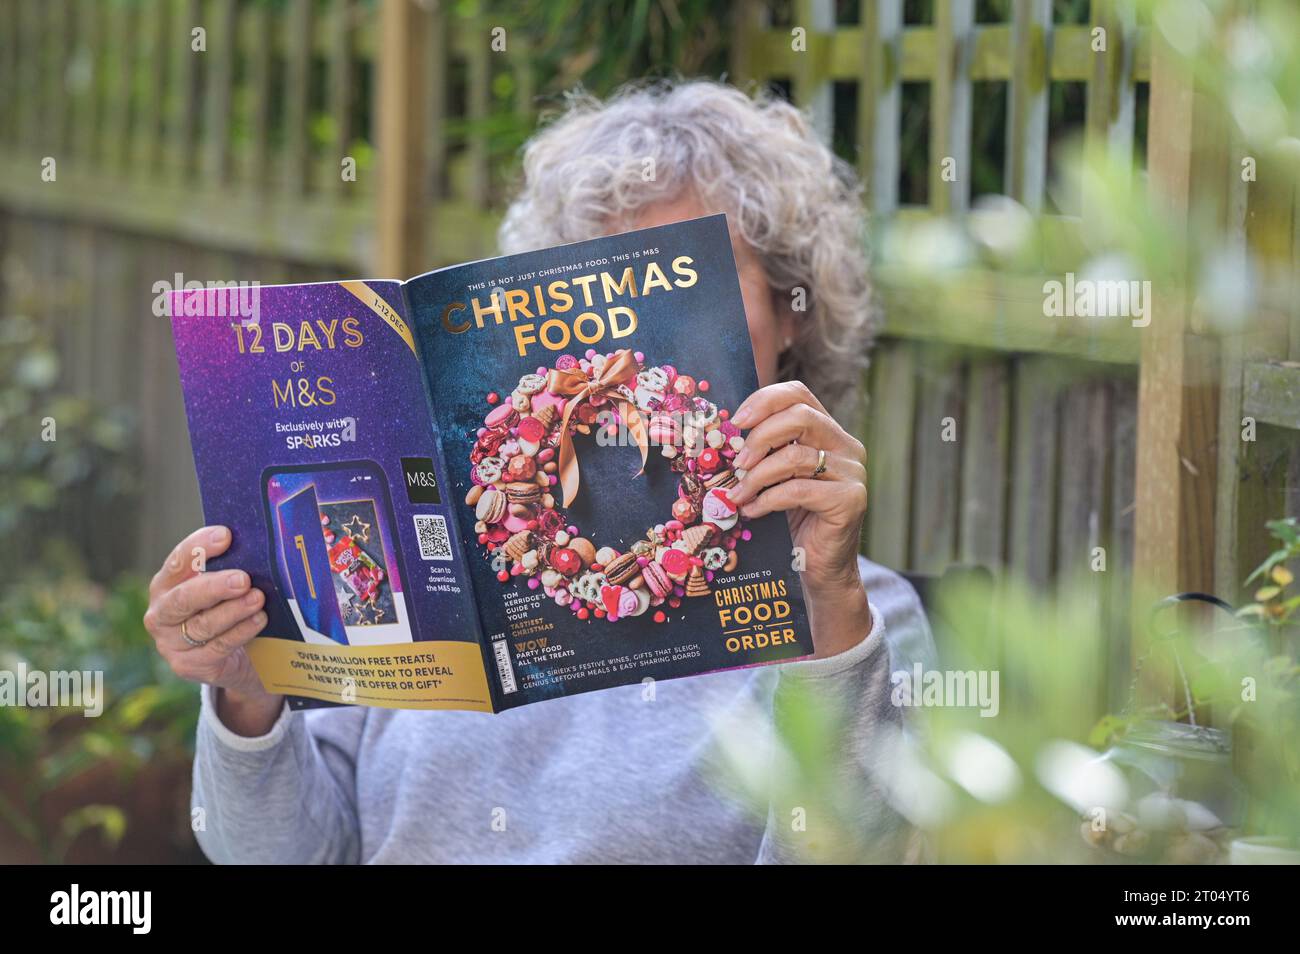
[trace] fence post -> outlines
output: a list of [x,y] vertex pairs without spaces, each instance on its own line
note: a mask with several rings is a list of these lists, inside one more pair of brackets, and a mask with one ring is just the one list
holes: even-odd
[[420,81],[429,52],[429,15],[412,0],[385,0],[381,9],[380,40],[375,53],[378,76],[378,160],[377,235],[375,269],[379,277],[403,279],[422,270],[427,265],[424,240],[429,231],[429,211],[423,155],[430,90]]
[[822,140],[829,145],[831,141],[833,120],[833,90],[829,75],[828,61],[830,40],[835,28],[835,9],[831,0],[795,0],[795,25],[806,30],[807,49],[795,59],[796,67],[792,80],[792,90],[795,104],[810,114],[814,128]]
[[936,6],[934,79],[931,88],[929,204],[933,212],[948,215],[965,213],[969,207],[971,194],[971,128],[972,92],[970,72],[974,35],[974,0],[950,0]]
[[893,213],[898,203],[900,111],[901,89],[902,0],[862,0],[861,19],[863,76],[859,87],[858,116],[858,168],[866,189],[870,214],[880,220]]
[[[1176,264],[1172,282],[1158,283],[1150,307],[1150,325],[1142,330],[1139,383],[1134,558],[1134,620],[1142,620],[1152,598],[1178,591],[1214,589],[1218,398],[1218,352],[1211,340],[1194,333],[1187,261]],[[1193,196],[1199,200],[1224,192],[1221,140],[1216,146],[1209,105],[1174,52],[1166,46],[1158,31],[1153,29],[1148,161],[1154,202],[1162,202],[1171,219],[1191,227]],[[1135,632],[1134,654],[1146,652],[1139,632]]]
[[1008,194],[1036,213],[1041,212],[1046,178],[1050,82],[1050,49],[1052,26],[1052,5],[1050,0],[1018,0],[1013,9],[1011,78],[1008,87],[1008,114],[1005,162],[1005,180]]

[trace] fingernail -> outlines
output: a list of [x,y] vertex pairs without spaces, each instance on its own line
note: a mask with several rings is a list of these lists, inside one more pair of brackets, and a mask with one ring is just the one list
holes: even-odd
[[228,586],[234,590],[241,590],[248,586],[248,577],[246,573],[242,571],[234,571],[228,578]]
[[260,590],[255,589],[248,594],[244,600],[244,604],[250,608],[257,606],[260,602],[262,598],[262,594]]
[[259,612],[252,618],[256,626],[260,628],[265,626],[267,622],[267,617],[265,612]]
[[229,532],[224,526],[212,529],[209,534],[209,541],[213,544],[218,544],[225,541]]
[[736,427],[744,427],[749,419],[751,413],[749,407],[742,407],[732,416],[731,421]]
[[740,503],[747,499],[748,491],[743,483],[735,486],[727,491],[727,495],[733,504],[739,506]]

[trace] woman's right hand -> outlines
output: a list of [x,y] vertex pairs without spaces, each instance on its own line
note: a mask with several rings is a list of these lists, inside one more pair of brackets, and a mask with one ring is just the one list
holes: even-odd
[[265,594],[252,586],[247,572],[237,569],[202,572],[194,568],[227,551],[231,541],[229,528],[217,526],[196,530],[177,545],[149,584],[150,603],[142,621],[171,670],[183,679],[208,684],[220,689],[219,717],[231,729],[245,735],[260,735],[271,727],[282,706],[282,698],[265,691],[244,647],[266,627]]

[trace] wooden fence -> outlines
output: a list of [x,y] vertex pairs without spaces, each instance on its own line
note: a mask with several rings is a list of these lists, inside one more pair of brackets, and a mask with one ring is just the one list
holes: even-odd
[[[59,329],[64,386],[70,392],[134,410],[140,439],[141,493],[118,513],[97,513],[73,500],[60,510],[101,576],[125,567],[148,570],[201,515],[168,325],[154,314],[155,283],[184,280],[315,281],[368,273],[405,277],[433,266],[492,254],[498,195],[510,170],[491,153],[487,92],[493,75],[517,72],[520,109],[532,102],[527,72],[518,53],[492,63],[487,24],[405,3],[378,4],[359,0],[0,0],[0,252],[4,257],[4,307],[44,313]],[[377,223],[382,215],[408,229],[384,246]],[[54,181],[43,181],[46,160],[53,160]],[[356,163],[355,179],[344,177],[347,162]],[[377,150],[381,136],[399,148]]]
[[[1192,301],[1158,296],[1151,327],[1138,330],[1126,322],[1080,323],[1044,319],[1042,281],[1053,272],[1047,261],[1042,275],[1017,277],[971,271],[938,288],[877,267],[887,335],[874,356],[868,436],[875,506],[868,515],[867,552],[891,565],[936,572],[953,561],[1012,566],[1040,584],[1090,568],[1095,546],[1107,550],[1107,573],[1096,576],[1100,602],[1126,614],[1131,581],[1151,592],[1209,590],[1237,599],[1242,579],[1269,545],[1261,526],[1267,517],[1300,513],[1296,424],[1300,422],[1300,373],[1283,359],[1300,357],[1300,315],[1295,296],[1263,305],[1247,334],[1219,340],[1200,326]],[[1126,152],[1144,147],[1135,130],[1139,99],[1150,102],[1146,164],[1153,185],[1186,221],[1195,191],[1222,197],[1225,232],[1263,255],[1294,283],[1300,271],[1294,191],[1281,206],[1243,184],[1233,143],[1212,143],[1207,104],[1122,0],[1093,0],[1089,23],[1055,24],[1051,0],[1018,0],[1007,23],[976,23],[974,0],[937,0],[931,23],[904,24],[902,0],[862,1],[852,25],[835,24],[833,3],[796,0],[789,21],[777,24],[762,2],[741,3],[734,76],[784,81],[828,137],[845,138],[835,123],[848,121],[876,222],[937,215],[962,217],[971,206],[971,130],[975,83],[1006,83],[1005,192],[1030,210],[1044,210],[1050,135],[1048,101],[1052,83],[1086,83],[1085,149]],[[929,208],[899,207],[901,89],[906,82],[929,85]],[[856,115],[832,108],[832,93],[845,84],[856,90]],[[1086,209],[1050,220],[1048,227],[1077,231]],[[1260,424],[1258,441],[1241,440],[1245,417]],[[960,440],[944,441],[944,420],[958,422]],[[796,26],[810,27],[801,47],[791,41]],[[1097,27],[1105,31],[1105,50],[1093,50]],[[958,174],[944,176],[945,157]]]
[[[428,266],[490,254],[494,221],[513,158],[495,153],[489,117],[494,80],[507,74],[519,116],[534,109],[526,37],[513,37],[508,55],[493,54],[488,22],[407,2],[207,0],[0,1],[0,241],[11,265],[8,297],[16,295],[15,270],[58,312],[70,388],[139,409],[145,490],[131,513],[115,514],[101,558],[148,568],[199,515],[168,330],[152,313],[153,284],[177,273],[201,279],[313,280],[362,273],[408,275]],[[1160,299],[1150,328],[1051,321],[1042,317],[1042,276],[963,272],[936,286],[882,266],[875,276],[887,320],[869,379],[873,506],[865,538],[867,553],[892,567],[935,572],[954,561],[1013,566],[1041,584],[1090,565],[1095,546],[1107,548],[1107,571],[1096,576],[1100,613],[1126,613],[1133,581],[1160,591],[1207,589],[1231,595],[1261,546],[1261,520],[1299,508],[1300,374],[1278,359],[1300,359],[1300,311],[1261,315],[1258,331],[1224,343],[1203,332],[1189,301]],[[933,216],[962,217],[970,207],[971,129],[978,83],[1006,83],[1005,192],[1033,211],[1043,209],[1051,140],[1048,101],[1052,83],[1086,83],[1084,132],[1088,149],[1140,150],[1135,104],[1149,99],[1149,176],[1176,210],[1187,211],[1194,190],[1216,189],[1242,243],[1266,227],[1291,238],[1269,254],[1298,272],[1295,202],[1265,207],[1229,175],[1230,149],[1205,154],[1203,104],[1119,0],[1095,0],[1089,23],[1054,24],[1050,0],[1015,0],[1009,23],[976,23],[974,0],[936,0],[932,23],[904,23],[902,0],[864,0],[846,24],[827,0],[796,0],[788,22],[777,22],[763,2],[735,2],[733,78],[783,81],[825,134],[854,141],[876,226]],[[901,93],[912,83],[929,86],[928,209],[899,204]],[[854,91],[856,110],[847,116],[832,107],[837,86]],[[1249,414],[1262,425],[1258,443],[1240,441],[1241,419]],[[57,182],[40,181],[43,158],[57,159]],[[1094,25],[1107,30],[1106,52],[1091,49]],[[1048,227],[1077,228],[1077,217],[1061,216]],[[791,44],[794,25],[806,30],[803,50]],[[958,440],[943,440],[946,418],[956,423]],[[943,176],[940,158],[954,159],[956,177]],[[356,161],[355,182],[340,174],[348,159]],[[206,51],[194,53],[199,25]]]

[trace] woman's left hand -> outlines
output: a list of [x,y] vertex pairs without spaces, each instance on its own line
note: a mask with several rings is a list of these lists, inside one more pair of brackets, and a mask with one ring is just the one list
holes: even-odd
[[[740,404],[730,421],[747,430],[745,445],[732,463],[747,474],[727,494],[746,518],[756,518],[774,511],[786,511],[795,547],[803,552],[802,582],[812,625],[817,657],[824,657],[844,651],[864,639],[871,624],[857,561],[861,529],[868,503],[864,445],[838,425],[811,391],[801,382],[784,382],[761,388]],[[824,471],[814,478],[821,451],[825,451]]]

